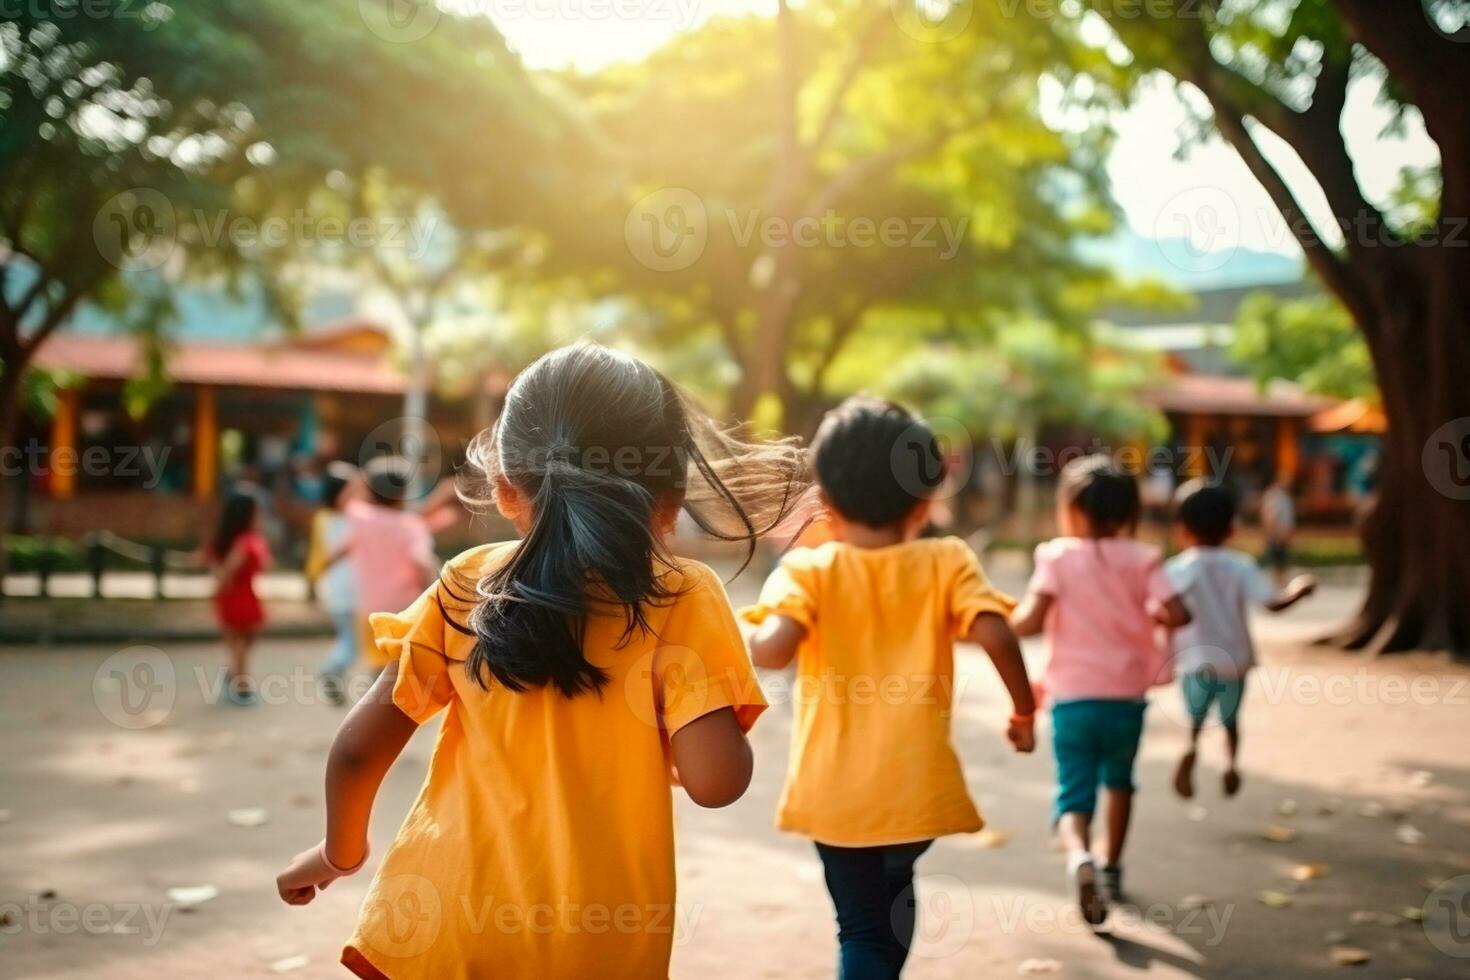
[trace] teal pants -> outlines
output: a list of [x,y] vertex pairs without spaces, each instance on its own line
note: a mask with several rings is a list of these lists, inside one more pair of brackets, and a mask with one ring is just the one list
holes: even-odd
[[1080,700],[1056,703],[1052,708],[1053,742],[1058,774],[1058,785],[1054,818],[1059,819],[1065,813],[1083,813],[1090,816],[1095,812],[1099,785],[1112,790],[1134,791],[1133,769],[1143,729],[1146,702],[1127,700]]

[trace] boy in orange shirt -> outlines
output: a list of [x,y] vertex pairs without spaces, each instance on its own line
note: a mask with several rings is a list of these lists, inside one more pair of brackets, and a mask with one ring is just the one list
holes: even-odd
[[944,470],[933,430],[898,405],[857,397],[827,414],[810,449],[834,539],[817,547],[790,551],[765,584],[758,604],[741,612],[759,627],[749,644],[756,665],[779,669],[796,660],[798,673],[790,766],[776,825],[814,839],[837,914],[841,980],[899,977],[916,925],[912,886],[914,863],[938,836],[978,831],[983,826],[950,740],[955,640],[971,640],[986,648],[1013,701],[1008,737],[1018,752],[1032,752],[1034,703],[1019,644],[1006,619],[1015,603],[990,585],[974,553],[960,538],[920,538]]

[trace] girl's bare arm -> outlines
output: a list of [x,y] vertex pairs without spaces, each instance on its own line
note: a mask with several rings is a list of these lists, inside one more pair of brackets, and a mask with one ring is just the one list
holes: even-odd
[[372,807],[382,780],[418,726],[391,699],[398,671],[397,662],[389,663],[366,696],[348,713],[330,748],[326,774],[327,828],[323,843],[297,856],[278,878],[278,892],[290,904],[305,904],[313,899],[318,888],[324,888],[341,875],[343,869],[357,870],[367,857],[367,834]]
[[748,741],[738,723],[733,709],[726,707],[708,713],[679,729],[670,739],[673,760],[679,781],[691,799],[701,806],[715,808],[727,806],[740,798],[749,786],[753,770],[753,755]]
[[1029,592],[1013,613],[1010,620],[1011,627],[1018,636],[1025,637],[1040,635],[1044,630],[1045,622],[1054,600],[1052,596],[1045,593]]

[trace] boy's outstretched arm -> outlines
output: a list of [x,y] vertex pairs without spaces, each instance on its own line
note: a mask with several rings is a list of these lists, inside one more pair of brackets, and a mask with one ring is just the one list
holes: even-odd
[[1053,599],[1048,593],[1028,592],[1011,616],[1010,625],[1017,636],[1026,637],[1039,635],[1044,631],[1046,619],[1050,611]]
[[1316,579],[1307,573],[1296,577],[1274,598],[1266,604],[1266,608],[1273,613],[1284,611],[1316,591],[1317,585]]
[[783,669],[792,662],[806,633],[806,628],[793,619],[779,615],[769,615],[751,636],[748,644],[753,663],[758,667],[773,669]]
[[985,649],[1012,699],[1013,714],[1007,735],[1018,751],[1029,754],[1035,747],[1033,720],[1036,709],[1035,699],[1017,635],[1005,618],[997,613],[983,613],[975,618],[968,638]]
[[323,843],[298,855],[276,879],[281,899],[291,904],[305,904],[337,878],[360,868],[367,856],[367,833],[372,807],[382,780],[418,726],[393,702],[392,693],[398,670],[397,662],[390,662],[366,696],[349,711],[330,748],[326,774],[327,829]]
[[753,752],[732,708],[725,707],[708,713],[683,726],[670,737],[670,745],[678,780],[693,801],[703,807],[716,808],[727,806],[740,798],[749,786],[753,770]]

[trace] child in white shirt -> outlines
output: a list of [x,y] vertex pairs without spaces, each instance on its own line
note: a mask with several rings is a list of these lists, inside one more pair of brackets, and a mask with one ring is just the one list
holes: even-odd
[[1278,613],[1315,591],[1316,581],[1309,575],[1298,576],[1279,592],[1247,553],[1223,546],[1234,531],[1237,503],[1229,490],[1196,479],[1181,486],[1175,497],[1175,513],[1184,550],[1165,564],[1165,575],[1192,615],[1191,622],[1172,633],[1174,665],[1192,721],[1190,748],[1177,764],[1174,787],[1182,798],[1191,798],[1198,740],[1211,706],[1215,705],[1227,738],[1229,764],[1222,781],[1226,796],[1237,794],[1241,781],[1236,764],[1240,740],[1238,714],[1246,676],[1255,663],[1255,652],[1248,621],[1248,607],[1252,602]]

